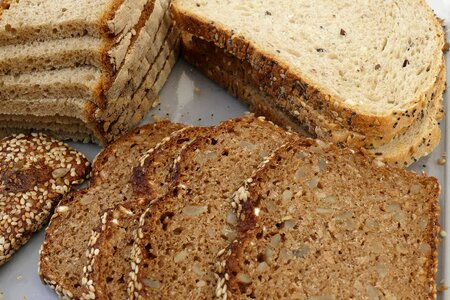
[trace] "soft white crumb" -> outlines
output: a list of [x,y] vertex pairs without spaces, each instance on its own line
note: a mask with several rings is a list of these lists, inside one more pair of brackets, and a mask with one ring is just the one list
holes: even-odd
[[441,230],[440,232],[440,236],[443,238],[445,238],[447,236],[447,232],[445,230]]

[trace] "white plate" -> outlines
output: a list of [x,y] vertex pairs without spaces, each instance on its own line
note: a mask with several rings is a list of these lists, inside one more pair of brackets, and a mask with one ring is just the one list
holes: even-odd
[[[143,123],[148,123],[156,115],[169,118],[174,121],[188,124],[201,125],[211,125],[227,119],[240,116],[247,111],[247,107],[237,100],[231,97],[223,90],[184,62],[179,60],[161,94],[161,105],[149,113]],[[7,264],[0,268],[0,300],[20,300],[24,298],[30,300],[51,299],[58,299],[55,293],[46,286],[42,284],[37,274],[38,251],[44,238],[44,232],[40,231],[26,245],[19,250]],[[429,175],[437,177],[442,186],[441,207],[442,212],[440,221],[442,228],[446,228],[447,224],[445,216],[450,216],[450,205],[445,205],[445,200],[448,196],[445,187],[450,185],[449,178],[444,174],[449,174],[450,163],[445,166],[440,166],[436,162],[448,148],[450,139],[450,130],[445,130],[446,122],[442,121],[443,137],[441,143],[431,155],[415,163],[411,168],[419,173],[425,170]],[[447,260],[450,256],[450,236],[440,246],[438,283],[444,278],[449,279],[446,283],[450,286],[450,264]],[[450,28],[450,0],[428,0],[430,4],[441,18],[446,18],[447,28]],[[91,161],[100,150],[99,146],[76,143],[70,144],[86,154]],[[450,299],[450,292],[446,292],[439,295],[439,299]],[[450,99],[449,92],[445,96],[445,105]],[[450,78],[450,71],[447,69],[447,78]],[[446,84],[450,87],[450,79]],[[449,60],[450,55],[446,54]]]

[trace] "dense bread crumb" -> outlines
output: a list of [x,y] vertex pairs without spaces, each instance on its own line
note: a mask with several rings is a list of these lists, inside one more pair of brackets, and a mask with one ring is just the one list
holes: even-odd
[[[112,209],[105,212],[104,217],[105,222],[99,225],[93,233],[89,242],[89,251],[88,265],[82,281],[94,295],[96,299],[126,299],[128,283],[130,280],[128,275],[131,271],[131,263],[130,256],[136,228],[139,222],[139,218],[149,204],[165,194],[171,185],[171,172],[173,168],[173,161],[179,154],[183,146],[189,143],[197,137],[207,134],[208,128],[188,127],[175,132],[171,136],[166,138],[154,148],[148,151],[140,160],[140,164],[134,168],[131,180],[134,196]],[[87,299],[92,298],[86,294]]]
[[433,299],[436,293],[435,276],[437,269],[438,200],[439,190],[438,180],[397,169],[380,167],[359,153],[308,140],[292,143],[282,148],[250,179],[239,197],[234,200],[245,208],[240,216],[238,241],[229,248],[223,280],[217,289],[234,299],[420,299]]
[[46,232],[46,237],[40,253],[40,277],[61,296],[79,298],[84,290],[81,282],[83,270],[87,262],[86,252],[92,231],[98,226],[103,211],[132,198],[132,189],[128,181],[131,175],[132,168],[139,163],[139,158],[149,149],[153,147],[165,137],[184,126],[168,122],[158,122],[141,127],[120,138],[102,151],[94,163],[93,170],[94,177],[89,188],[72,194],[61,202],[51,220]]
[[177,171],[174,184],[175,188],[148,209],[141,218],[134,249],[132,284],[129,297],[139,299],[180,297],[207,298],[213,294],[216,278],[214,274],[218,272],[215,255],[235,237],[234,228],[235,220],[229,199],[239,185],[257,166],[268,154],[285,142],[293,137],[270,123],[254,117],[245,117],[241,119],[228,121],[215,128],[208,136],[199,138],[184,150],[176,162]]
[[28,241],[32,234],[43,226],[48,220],[53,209],[58,203],[61,198],[71,190],[72,186],[79,184],[89,175],[90,164],[86,158],[80,153],[59,141],[50,138],[42,134],[35,134],[27,135],[19,134],[0,140],[0,266],[7,262],[16,250]]

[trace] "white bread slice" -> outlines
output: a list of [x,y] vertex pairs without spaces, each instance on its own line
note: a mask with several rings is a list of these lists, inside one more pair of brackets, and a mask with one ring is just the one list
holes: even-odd
[[325,115],[335,118],[342,125],[361,133],[379,134],[401,132],[403,128],[412,125],[426,107],[440,71],[445,67],[442,63],[444,40],[444,34],[439,22],[425,1],[392,0],[383,2],[381,10],[379,2],[367,3],[348,1],[312,1],[304,0],[293,5],[288,1],[269,1],[262,3],[255,1],[229,1],[225,3],[210,1],[195,2],[183,0],[175,0],[172,6],[173,18],[181,29],[214,43],[241,59],[248,61],[260,74],[260,81],[274,97],[295,91],[303,96]]
[[127,34],[139,21],[141,14],[151,7],[154,1],[138,0],[83,0],[75,2],[66,0],[62,1],[43,0],[38,2],[30,0],[20,1],[4,0],[1,5],[0,36],[0,44],[11,44],[25,41],[53,39],[87,35],[99,38],[105,37],[110,34],[115,36]]
[[[313,110],[308,110],[308,116],[305,115],[305,109],[301,110],[295,114],[277,107],[272,100],[271,96],[262,91],[257,89],[251,75],[247,73],[248,69],[245,65],[233,56],[226,53],[222,49],[208,45],[194,37],[182,33],[183,41],[183,54],[186,60],[196,66],[207,76],[227,89],[229,93],[241,99],[250,104],[251,110],[259,114],[264,115],[278,124],[302,132],[306,129],[322,139],[329,140],[339,144],[344,143],[353,147],[369,146],[366,152],[374,154],[390,164],[401,166],[408,166],[419,158],[428,154],[438,145],[440,138],[440,129],[437,123],[442,117],[442,97],[445,86],[446,73],[442,71],[439,76],[443,78],[438,80],[433,92],[434,97],[421,117],[416,123],[406,128],[386,143],[386,137],[382,140],[370,140],[366,137],[362,140],[349,139],[348,137],[357,135],[363,137],[359,134],[349,132],[345,129],[334,124]],[[364,140],[365,144],[359,142]],[[241,69],[239,65],[244,65]]]

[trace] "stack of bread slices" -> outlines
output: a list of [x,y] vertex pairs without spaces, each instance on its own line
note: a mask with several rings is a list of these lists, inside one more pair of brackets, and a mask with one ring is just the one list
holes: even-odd
[[446,73],[443,52],[445,46],[444,33],[440,22],[424,1],[385,1],[381,4],[376,1],[299,1],[294,4],[290,1],[228,1],[224,4],[209,0],[201,1],[175,0],[172,5],[173,20],[183,33],[183,54],[186,60],[224,87],[232,94],[249,103],[254,112],[265,115],[280,124],[295,129],[306,129],[309,133],[322,139],[356,148],[362,148],[394,165],[406,166],[427,154],[440,142],[440,132],[438,122],[443,116],[442,95],[445,88]]
[[40,130],[61,138],[69,138],[86,142],[91,141],[106,144],[136,125],[157,101],[157,96],[177,58],[179,34],[173,27],[168,10],[170,0],[142,0],[16,1],[1,1],[0,35],[0,137],[15,132]]

